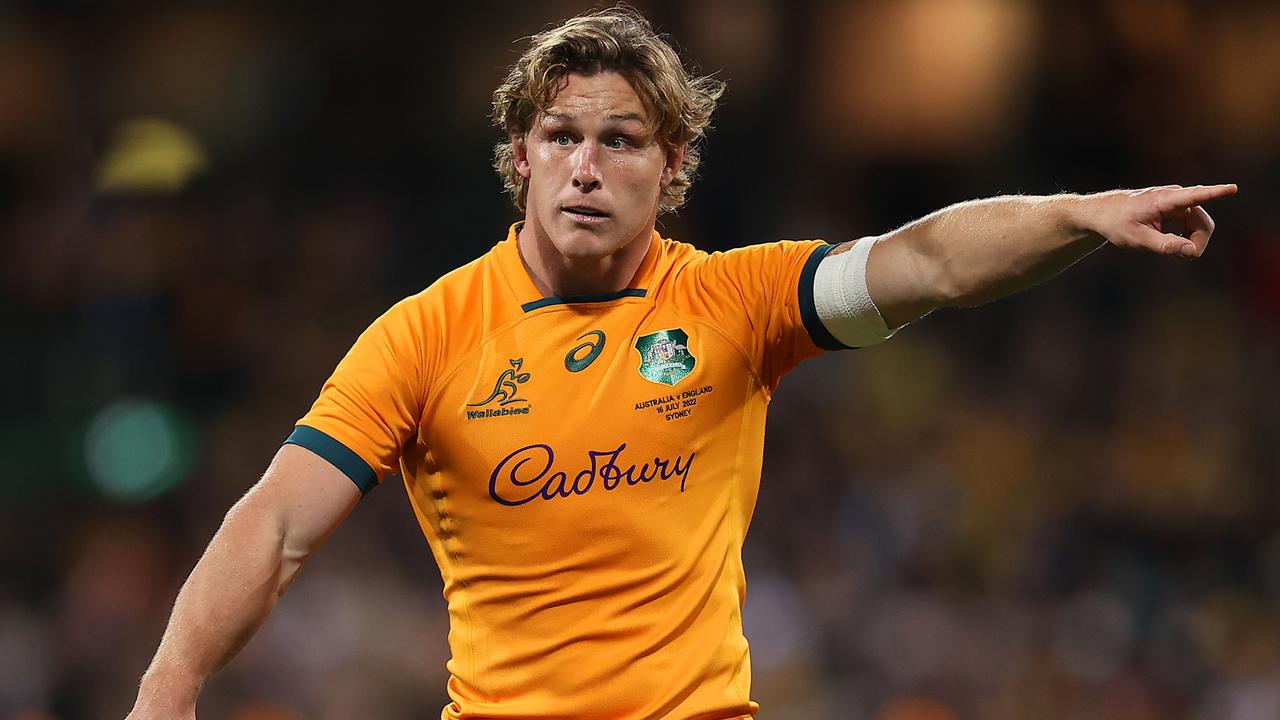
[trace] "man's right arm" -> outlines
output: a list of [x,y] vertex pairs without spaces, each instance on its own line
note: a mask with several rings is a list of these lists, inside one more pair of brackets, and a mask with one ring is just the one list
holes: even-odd
[[314,452],[288,443],[281,448],[260,481],[233,506],[178,595],[170,620],[154,659],[142,679],[137,700],[127,719],[194,718],[196,699],[204,681],[225,664],[243,647],[263,622],[308,558],[344,519],[360,499],[362,493],[348,477]]

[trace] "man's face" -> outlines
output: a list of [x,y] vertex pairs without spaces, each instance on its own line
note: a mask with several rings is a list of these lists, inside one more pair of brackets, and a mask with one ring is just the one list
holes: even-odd
[[538,114],[526,136],[512,136],[516,169],[527,180],[526,220],[544,233],[562,256],[577,260],[612,255],[635,241],[647,241],[655,221],[660,191],[673,180],[685,153],[683,147],[667,150],[645,127],[648,115],[642,101],[626,79],[617,72],[603,72],[588,76],[572,74],[547,111]]

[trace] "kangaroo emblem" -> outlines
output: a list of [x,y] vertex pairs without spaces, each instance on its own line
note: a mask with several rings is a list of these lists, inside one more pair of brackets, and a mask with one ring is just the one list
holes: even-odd
[[522,358],[509,359],[511,368],[505,370],[499,377],[490,395],[480,402],[468,404],[468,407],[480,407],[495,401],[501,406],[516,402],[528,402],[527,399],[518,397],[518,385],[527,382],[531,376],[528,372],[518,373],[524,363]]

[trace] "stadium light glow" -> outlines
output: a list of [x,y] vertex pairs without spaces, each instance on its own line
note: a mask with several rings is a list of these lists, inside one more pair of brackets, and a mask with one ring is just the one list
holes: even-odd
[[96,488],[109,498],[122,502],[139,502],[153,498],[171,489],[183,479],[189,467],[190,444],[184,420],[176,410],[153,400],[132,398],[119,400],[100,411],[90,424],[86,434],[84,450],[87,470]]

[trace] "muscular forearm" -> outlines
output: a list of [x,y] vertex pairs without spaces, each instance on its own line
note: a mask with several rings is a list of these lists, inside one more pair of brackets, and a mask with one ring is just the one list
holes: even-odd
[[199,689],[206,678],[229,661],[267,617],[276,601],[300,568],[303,557],[286,549],[284,525],[255,495],[255,490],[233,507],[179,594],[167,628],[153,662],[142,680],[137,709],[193,709]]
[[881,237],[869,254],[866,276],[867,291],[889,327],[898,327],[942,306],[973,306],[1019,291],[1051,277],[1105,243],[1170,256],[1190,258],[1202,255],[1215,226],[1201,203],[1235,194],[1235,184],[1205,186],[1165,186],[1135,190],[1117,190],[1087,195],[1013,196],[966,202],[946,208]]
[[1076,195],[1001,197],[969,202],[948,208],[925,218],[907,232],[935,259],[948,298],[952,304],[966,306],[980,304],[1021,290],[1048,279],[1105,243],[1104,237],[1088,227],[1090,197]]
[[[1049,278],[1105,243],[1105,238],[1090,225],[1092,196],[1061,195],[1053,196],[1011,196],[966,202],[940,210],[884,236],[874,252],[899,259],[893,267],[911,272],[900,278],[884,273],[879,288],[872,284],[872,293],[879,289],[886,308],[898,308],[898,317],[886,317],[891,324],[902,324],[936,307],[977,305],[1024,289]],[[916,303],[896,302],[895,292]]]

